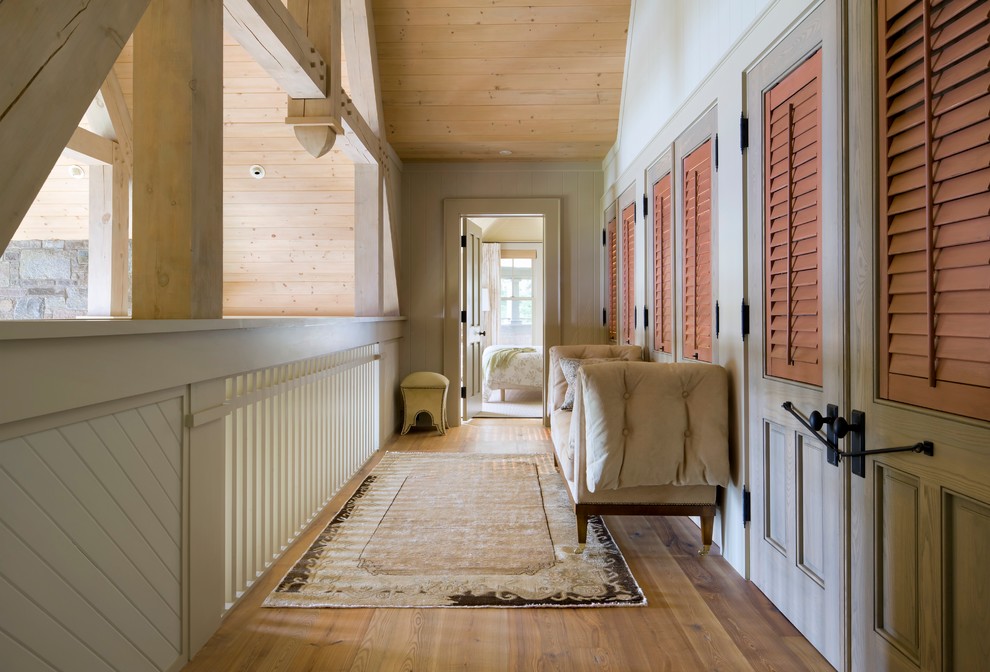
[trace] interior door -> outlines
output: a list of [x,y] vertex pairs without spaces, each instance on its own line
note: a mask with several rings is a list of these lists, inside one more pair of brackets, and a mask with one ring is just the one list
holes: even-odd
[[835,74],[839,58],[831,40],[836,11],[832,3],[823,4],[787,36],[747,76],[750,143],[747,158],[749,198],[748,257],[748,289],[752,327],[748,342],[749,474],[751,493],[751,579],[835,668],[842,668],[844,644],[843,472],[829,464],[826,445],[785,406],[805,420],[817,409],[824,413],[829,404],[842,405],[846,386],[843,307],[843,237],[840,224]]
[[986,670],[990,664],[990,574],[985,563],[990,554],[990,198],[987,188],[990,165],[990,108],[987,104],[990,2],[983,0],[879,2],[852,18],[853,44],[856,58],[876,57],[880,77],[853,81],[854,101],[867,101],[854,112],[853,142],[877,148],[878,165],[861,164],[856,172],[878,178],[859,182],[851,212],[864,214],[852,226],[854,315],[866,328],[853,333],[851,409],[842,418],[853,426],[845,440],[846,450],[866,451],[919,446],[922,451],[889,452],[851,459],[852,594],[857,596],[851,629],[854,670]]
[[462,227],[461,326],[461,339],[462,348],[461,365],[462,387],[463,391],[462,418],[467,421],[481,411],[483,382],[482,361],[482,352],[485,333],[482,323],[481,299],[482,239],[482,232],[479,226],[467,218],[462,218]]

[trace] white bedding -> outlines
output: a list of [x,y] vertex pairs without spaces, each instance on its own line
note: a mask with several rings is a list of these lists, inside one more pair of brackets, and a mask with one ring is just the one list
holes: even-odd
[[[484,373],[483,390],[483,401],[489,401],[493,390],[517,389],[543,389],[543,356],[540,348],[528,348],[526,352],[517,346],[504,346],[494,345],[486,348],[482,355],[482,368]],[[507,351],[517,351],[510,355],[498,358],[503,363],[499,366],[494,366],[492,360],[494,353],[507,353]]]

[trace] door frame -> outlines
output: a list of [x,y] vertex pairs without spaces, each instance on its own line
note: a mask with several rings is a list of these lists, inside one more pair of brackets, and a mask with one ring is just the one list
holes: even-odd
[[[444,287],[443,344],[443,374],[452,382],[447,399],[447,416],[451,426],[459,426],[462,422],[460,410],[460,333],[459,329],[461,282],[460,246],[461,222],[464,217],[499,216],[539,216],[543,218],[544,284],[544,363],[549,361],[549,348],[560,343],[560,198],[491,198],[469,199],[444,199]],[[543,423],[547,427],[549,420],[546,413],[547,389],[544,383]]]

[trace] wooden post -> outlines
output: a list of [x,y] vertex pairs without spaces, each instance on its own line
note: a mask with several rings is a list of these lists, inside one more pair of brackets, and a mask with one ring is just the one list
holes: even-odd
[[112,166],[100,164],[91,166],[89,170],[89,240],[88,263],[88,314],[92,316],[110,316],[111,259],[112,255],[111,239],[112,223]]
[[134,34],[134,182],[133,317],[148,319],[221,318],[222,305],[222,0],[153,0]]
[[359,316],[381,316],[383,308],[382,254],[383,194],[383,179],[381,163],[356,163],[354,167],[355,209],[354,231],[355,235],[355,314]]
[[[187,449],[184,453],[183,465],[188,465],[183,471],[184,491],[188,492],[188,509],[183,517],[188,536],[187,574],[188,578],[188,616],[184,619],[187,625],[188,654],[191,659],[218,628],[225,609],[225,493],[223,485],[225,477],[225,425],[221,416],[215,420],[189,428]],[[224,378],[194,384],[190,386],[190,418],[199,413],[220,408],[225,400]]]
[[127,316],[128,264],[128,229],[130,197],[130,172],[125,162],[124,152],[117,143],[113,143],[113,165],[93,165],[89,172],[90,201],[89,212],[88,316]]

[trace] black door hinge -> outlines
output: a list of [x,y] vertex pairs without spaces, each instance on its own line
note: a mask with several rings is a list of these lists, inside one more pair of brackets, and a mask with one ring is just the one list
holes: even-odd
[[720,308],[719,303],[720,302],[716,301],[715,310],[715,335],[716,339],[719,338],[720,330]]
[[715,171],[718,172],[719,168],[719,138],[716,132],[714,142],[714,159]]
[[643,194],[643,214],[644,222],[646,218],[648,213],[648,199],[647,194]]
[[742,495],[743,520],[744,525],[751,522],[751,492],[744,487]]
[[602,232],[602,246],[605,247],[606,245],[606,231],[603,227]]
[[638,328],[638,307],[634,307],[634,330]]
[[602,310],[602,322],[603,326],[607,324],[607,311],[604,307]]
[[461,399],[466,399],[467,397],[467,391],[465,386],[460,387],[460,395]]
[[644,324],[643,326],[646,330],[649,326],[649,312],[648,307],[644,306]]
[[740,150],[741,152],[748,148],[749,144],[749,121],[747,117],[741,114],[740,119]]
[[466,324],[467,322],[467,314],[466,310],[462,310],[461,313],[461,318],[460,320],[462,324]]
[[750,306],[743,300],[741,307],[741,315],[742,335],[744,338],[750,334]]

